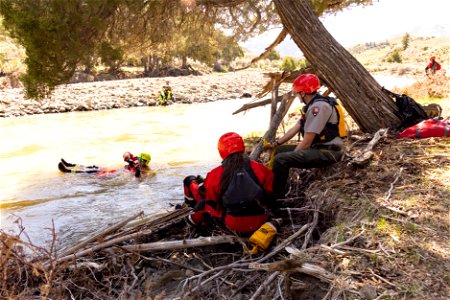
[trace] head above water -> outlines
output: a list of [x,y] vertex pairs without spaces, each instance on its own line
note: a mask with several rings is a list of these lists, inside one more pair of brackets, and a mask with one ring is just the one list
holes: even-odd
[[138,157],[139,161],[140,161],[146,165],[147,167],[151,160],[151,155],[148,153],[140,153]]
[[133,158],[132,157],[133,155],[129,152],[127,151],[123,153],[123,157],[124,161],[126,161]]
[[238,134],[234,132],[228,132],[223,135],[219,138],[218,145],[218,150],[221,157],[224,160],[231,154],[239,152],[244,152],[245,150],[245,145],[242,137]]

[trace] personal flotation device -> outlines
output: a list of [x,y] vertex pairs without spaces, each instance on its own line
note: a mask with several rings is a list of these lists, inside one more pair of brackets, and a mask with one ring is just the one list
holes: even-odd
[[161,91],[160,92],[160,100],[161,102],[169,100],[173,99],[172,98],[172,93],[171,88],[166,89],[166,87],[163,87]]
[[321,101],[328,103],[332,108],[336,110],[338,119],[337,123],[332,123],[328,121],[320,134],[316,135],[313,144],[329,142],[330,141],[337,137],[343,138],[347,136],[346,123],[345,125],[344,111],[335,98],[321,95],[317,94],[308,104],[303,107],[303,115],[300,121],[301,127],[300,132],[304,137],[304,128],[306,120],[306,113],[311,105],[316,102]]
[[110,170],[106,170],[100,171],[97,173],[95,174],[100,177],[100,176],[104,176],[109,174],[116,173],[117,171],[116,169],[112,169]]

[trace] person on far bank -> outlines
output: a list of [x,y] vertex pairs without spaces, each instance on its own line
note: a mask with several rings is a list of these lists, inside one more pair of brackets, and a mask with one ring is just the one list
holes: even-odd
[[162,88],[160,92],[159,99],[159,104],[161,105],[165,105],[169,104],[169,101],[173,101],[172,88],[169,81],[166,81],[166,83]]
[[275,155],[272,168],[274,174],[273,195],[275,199],[281,199],[285,198],[286,186],[290,168],[300,168],[304,169],[324,167],[329,166],[341,160],[344,153],[344,145],[340,135],[339,121],[344,121],[342,111],[337,108],[337,103],[334,98],[322,96],[318,91],[321,85],[318,77],[313,74],[303,74],[293,81],[292,91],[305,105],[302,118],[280,138],[278,138],[275,142],[267,144],[266,148],[274,148],[287,142],[300,132],[303,138],[298,144],[278,148]]
[[431,56],[430,58],[430,62],[429,63],[425,69],[426,74],[427,76],[432,75],[434,75],[436,72],[437,71],[441,69],[441,65],[436,61],[436,57],[435,56]]

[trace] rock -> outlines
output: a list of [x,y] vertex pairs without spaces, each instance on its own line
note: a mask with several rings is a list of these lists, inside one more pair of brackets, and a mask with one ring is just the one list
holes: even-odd
[[376,287],[369,285],[364,285],[359,291],[360,296],[364,299],[368,300],[372,300],[376,298],[377,296],[377,292]]

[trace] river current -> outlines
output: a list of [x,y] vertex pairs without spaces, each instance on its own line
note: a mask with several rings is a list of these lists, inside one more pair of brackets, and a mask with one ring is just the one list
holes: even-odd
[[[182,179],[191,174],[205,176],[210,169],[221,163],[217,148],[218,139],[224,132],[233,131],[245,136],[263,133],[268,128],[269,106],[254,109],[244,114],[233,115],[231,113],[249,101],[240,99],[190,105],[176,104],[165,107],[148,107],[86,112],[38,115],[15,118],[0,119],[0,135],[2,142],[0,153],[0,191],[1,229],[17,232],[19,222],[34,244],[45,245],[50,238],[53,226],[62,244],[71,243],[84,236],[141,211],[148,215],[161,211],[173,209],[172,204],[183,203]],[[149,152],[152,157],[150,165],[155,175],[136,179],[132,174],[123,172],[122,154],[127,150],[136,155],[140,152]],[[115,173],[102,176],[87,174],[64,174],[58,171],[57,165],[61,158],[78,164],[95,165],[119,170]]]
[[[221,162],[217,149],[218,138],[225,132],[234,131],[244,136],[261,134],[268,129],[270,106],[252,109],[246,113],[231,114],[250,100],[238,99],[189,105],[177,104],[165,107],[147,107],[71,113],[38,115],[0,119],[0,137],[2,145],[0,150],[0,226],[4,230],[18,233],[19,225],[25,228],[25,232],[34,244],[44,246],[50,241],[53,227],[61,245],[71,244],[88,234],[142,211],[147,215],[173,209],[172,205],[183,202],[182,179],[188,175],[204,175]],[[123,171],[122,154],[127,150],[136,155],[140,152],[149,152],[153,158],[150,165],[156,175],[137,178]],[[61,158],[79,164],[96,165],[119,171],[102,177],[91,174],[64,174],[58,171],[57,165]],[[388,88],[392,88],[392,78],[377,78]],[[291,109],[298,109],[300,102],[296,101]],[[398,84],[412,83],[399,79]]]

